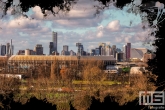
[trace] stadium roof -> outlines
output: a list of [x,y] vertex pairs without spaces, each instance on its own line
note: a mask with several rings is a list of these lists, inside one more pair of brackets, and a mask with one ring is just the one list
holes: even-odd
[[9,58],[6,56],[0,56],[0,60],[3,60]]
[[142,51],[143,53],[144,54],[148,52],[148,49],[144,48],[135,48]]
[[[9,61],[16,60],[47,60],[45,61],[50,60],[77,60],[78,59],[77,56],[59,56],[51,55],[47,56],[43,55],[12,55],[9,59]],[[102,61],[107,60],[116,61],[116,59],[112,56],[82,56],[81,55],[80,60],[104,60]]]
[[131,58],[135,58],[142,59],[143,58],[143,54],[144,54],[142,50],[134,48],[132,48],[131,51]]

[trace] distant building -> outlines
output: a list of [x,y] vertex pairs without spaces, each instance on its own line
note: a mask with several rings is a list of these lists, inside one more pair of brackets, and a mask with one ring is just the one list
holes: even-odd
[[34,49],[34,50],[36,53],[36,55],[43,55],[43,48],[41,44],[37,44]]
[[127,50],[126,59],[129,60],[131,56],[131,43],[127,43]]
[[1,45],[1,55],[4,56],[6,55],[6,45]]
[[124,61],[123,60],[123,55],[124,57],[123,53],[124,54],[123,52],[116,53],[117,55],[116,56],[116,60],[120,62]]
[[50,42],[49,47],[49,54],[51,55],[54,50],[54,46],[53,42]]
[[69,55],[70,53],[68,50],[68,45],[64,45],[63,48],[62,52],[61,50],[61,55]]
[[78,55],[83,56],[83,53],[84,49],[82,44],[80,43],[76,43],[76,47],[78,47],[77,54]]
[[105,56],[106,54],[106,43],[100,43],[99,46],[99,53],[100,51],[99,55],[101,55]]
[[156,55],[151,53],[145,53],[143,56],[143,62],[148,62],[149,59],[151,59],[155,58]]
[[95,49],[91,49],[90,55],[93,56],[95,55]]
[[117,54],[116,49],[116,45],[112,45],[112,51],[111,49],[112,53],[112,55],[113,55],[115,59],[116,57],[116,52]]
[[7,43],[6,46],[6,55],[9,55],[10,51],[10,43]]
[[35,51],[30,49],[26,49],[25,51],[25,55],[36,55],[36,52]]
[[64,51],[68,51],[69,47],[68,49],[68,45],[64,45],[63,48]]
[[123,60],[126,61],[127,51],[127,45],[124,45],[123,48]]
[[25,50],[19,50],[17,53],[17,55],[25,55]]
[[109,56],[111,55],[111,49],[110,45],[107,45],[106,48],[106,55]]
[[75,56],[77,54],[72,50],[70,50],[70,56]]
[[95,55],[97,56],[101,55],[99,54],[100,52],[99,48],[96,48],[95,51]]
[[13,55],[14,53],[14,47],[13,44],[11,48],[11,44],[10,46],[9,55]]
[[154,56],[154,54],[150,53],[150,51],[148,49],[144,48],[131,48],[131,58],[130,56],[131,61],[144,61],[145,62],[149,60],[147,59],[152,59]]
[[54,32],[52,32],[52,37],[53,47],[53,51],[57,52],[57,32],[52,31]]

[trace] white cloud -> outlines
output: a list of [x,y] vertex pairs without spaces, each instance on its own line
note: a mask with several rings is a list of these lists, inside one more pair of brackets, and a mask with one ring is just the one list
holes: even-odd
[[103,32],[101,31],[100,30],[97,34],[98,39],[99,38],[103,37]]
[[119,20],[115,20],[111,22],[107,25],[107,28],[111,30],[111,31],[115,31],[119,30],[120,26],[120,21]]

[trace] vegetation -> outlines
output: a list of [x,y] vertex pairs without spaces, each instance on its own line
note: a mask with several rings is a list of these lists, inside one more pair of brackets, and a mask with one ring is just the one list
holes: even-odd
[[125,73],[129,73],[130,71],[130,67],[124,67],[123,69],[122,67],[122,72]]
[[[42,63],[36,67],[36,69],[32,75],[32,76],[23,80],[14,79],[12,83],[11,78],[1,78],[5,80],[1,85],[2,91],[6,85],[11,86],[7,90],[14,88],[15,92],[12,92],[13,95],[11,99],[16,102],[18,102],[24,105],[28,103],[28,100],[34,97],[38,100],[42,100],[42,101],[51,103],[56,106],[58,110],[70,109],[71,105],[74,109],[85,110],[90,109],[92,102],[92,97],[97,100],[100,100],[100,103],[104,101],[105,97],[112,96],[116,99],[112,100],[122,106],[127,103],[135,100],[138,96],[138,92],[144,90],[155,90],[156,87],[150,81],[152,78],[146,75],[140,76],[132,76],[130,77],[125,75],[121,76],[117,76],[112,74],[110,76],[114,78],[109,78],[108,74],[103,72],[102,69],[103,69],[102,62],[98,61],[87,61],[79,63],[79,71],[76,65],[65,66],[61,67],[56,59],[51,65],[45,65]],[[1,107],[6,107],[2,103],[5,103],[1,100]],[[51,69],[47,71],[44,69]],[[130,84],[128,82],[130,78]],[[77,73],[81,72],[81,74]]]
[[[78,73],[77,71],[73,73],[75,79],[79,77],[91,83],[89,85],[89,89],[85,90],[88,92],[81,91],[76,94],[72,96],[72,92],[70,96],[64,96],[64,98],[60,98],[61,103],[55,103],[60,101],[58,100],[52,102],[58,105],[58,109],[62,109],[69,108],[68,105],[70,105],[70,101],[72,102],[74,107],[78,109],[82,106],[82,109],[92,108],[91,96],[94,96],[96,100],[98,100],[106,102],[105,97],[110,95],[115,97],[115,101],[119,103],[120,105],[135,101],[138,96],[138,90],[155,90],[156,88],[153,82],[156,81],[157,86],[159,86],[159,90],[164,90],[165,85],[164,84],[165,79],[164,75],[165,71],[163,63],[164,63],[164,43],[164,31],[165,23],[162,22],[157,26],[158,30],[156,33],[156,38],[153,44],[156,48],[156,53],[155,51],[156,56],[153,60],[149,60],[148,66],[150,71],[151,70],[153,74],[149,76],[145,75],[141,76],[135,76],[130,78],[130,85],[118,86],[112,87],[108,87],[103,85],[99,86],[95,84],[97,81],[106,80],[106,76],[97,77],[101,74],[99,73],[100,68],[91,66],[91,68],[81,65],[84,69],[84,73],[88,72],[88,74],[80,75],[74,73]],[[30,93],[36,93],[33,95],[40,99],[31,98],[27,103],[26,101],[26,105],[31,105],[28,103],[36,101],[41,107],[43,103],[38,102],[41,101],[46,103],[48,102],[44,99],[44,93],[55,94],[57,91],[54,89],[64,86],[68,86],[63,84],[64,80],[69,78],[64,76],[67,74],[68,70],[64,70],[59,76],[60,70],[54,66],[48,67],[50,72],[44,72],[40,64],[36,72],[32,67],[33,71],[31,77],[24,86],[28,88],[26,91],[20,91],[19,88],[20,82],[12,78],[1,78],[1,94],[4,93],[4,94],[0,100],[0,108],[10,107],[10,103],[4,102],[8,99],[12,102],[13,95],[15,96],[19,94],[18,98],[20,103],[28,93],[30,97],[34,96]],[[55,6],[60,7],[60,10],[69,10],[67,5],[63,4],[64,2],[63,0],[59,0],[59,2],[43,2],[38,3],[34,1],[29,2],[23,2],[22,0],[21,7],[23,12],[27,12],[30,8],[36,5],[41,6],[43,14],[45,9],[50,10]],[[126,4],[131,2],[131,0],[117,0],[116,6],[121,8]],[[152,20],[155,20],[156,14],[155,15],[147,10],[142,10],[148,13],[148,19],[151,25],[153,24]],[[11,5],[13,0],[10,0],[11,2],[6,2],[4,8],[4,14],[8,10]],[[109,0],[97,0],[106,6]],[[0,60],[0,66],[6,68],[7,63],[3,63]],[[39,77],[44,74],[42,73],[46,73],[46,75],[51,76],[51,80],[47,77]],[[143,0],[142,4],[143,3],[151,1],[149,0]],[[33,78],[36,79],[37,83],[33,83]],[[157,0],[163,3],[165,3],[163,0]],[[68,92],[64,92],[64,94],[68,94]],[[65,3],[70,4],[69,1]],[[59,79],[62,78],[63,82]],[[4,73],[7,71],[1,71]],[[60,108],[64,106],[66,108]],[[70,86],[73,88],[75,86]],[[158,77],[158,80],[155,78]],[[118,106],[116,103],[112,103],[115,104]],[[96,105],[99,103],[95,103]],[[154,0],[152,1],[158,1]],[[94,75],[91,74],[94,73]]]

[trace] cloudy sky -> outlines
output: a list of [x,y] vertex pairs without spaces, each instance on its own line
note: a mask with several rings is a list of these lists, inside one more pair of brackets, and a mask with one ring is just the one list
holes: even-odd
[[[8,10],[7,15],[0,19],[0,44],[5,44],[11,40],[9,39],[13,39],[14,51],[15,55],[18,51],[18,50],[33,49],[36,44],[42,44],[44,48],[44,53],[47,54],[49,53],[49,43],[52,39],[52,31],[58,32],[58,52],[62,53],[61,52],[63,45],[68,45],[70,50],[77,50],[76,46],[76,42],[81,42],[84,46],[85,51],[89,51],[93,48],[97,48],[100,42],[102,42],[112,45],[116,45],[118,49],[123,47],[122,46],[128,42],[130,42],[134,48],[149,48],[149,45],[143,45],[151,30],[147,25],[147,21],[142,23],[141,18],[139,14],[135,15],[134,13],[127,13],[128,7],[124,7],[122,10],[115,7],[115,6],[111,5],[107,8],[98,12],[94,5],[98,5],[100,3],[87,0],[79,0],[77,4],[73,5],[72,10],[66,13],[64,12],[59,12],[59,15],[53,16],[49,11],[45,12],[49,15],[45,18],[44,18],[42,13],[40,7],[36,6],[37,7],[31,8],[26,14],[30,17],[28,18],[21,16],[16,16],[11,15],[12,10]],[[141,28],[145,25],[145,29]],[[54,10],[58,10],[55,7]],[[1,15],[1,10],[0,13]]]

